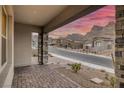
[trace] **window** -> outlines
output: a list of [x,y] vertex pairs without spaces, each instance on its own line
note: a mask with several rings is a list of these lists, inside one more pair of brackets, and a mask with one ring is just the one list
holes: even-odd
[[96,44],[96,46],[100,47],[101,46],[101,42],[99,41],[97,41]]
[[2,58],[1,56],[2,60],[2,66],[6,61],[6,38],[7,40],[6,35],[6,26],[7,23],[6,20],[7,22],[6,18],[7,20],[6,14],[4,8],[2,8],[2,34],[1,32],[2,35],[2,39],[1,37],[2,41]]

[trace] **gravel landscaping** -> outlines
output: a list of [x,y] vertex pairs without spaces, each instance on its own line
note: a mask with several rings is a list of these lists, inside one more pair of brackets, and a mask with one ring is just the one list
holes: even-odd
[[[100,69],[96,69],[88,67],[83,65],[82,64],[81,69],[78,73],[74,73],[69,65],[69,64],[73,64],[74,62],[66,60],[61,59],[53,56],[51,55],[49,55],[49,59],[48,64],[53,65],[51,66],[52,68],[53,69],[66,76],[83,87],[90,88],[95,88],[93,87],[98,88],[107,88],[112,87],[110,83],[110,78],[114,76],[114,74],[113,73],[109,73],[101,69],[100,71]],[[91,81],[91,79],[94,79],[92,78],[97,78],[102,80],[104,81],[100,84],[97,84]]]

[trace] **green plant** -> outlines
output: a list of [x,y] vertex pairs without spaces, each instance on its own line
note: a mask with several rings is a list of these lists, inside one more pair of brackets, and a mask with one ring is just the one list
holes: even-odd
[[71,64],[72,71],[73,70],[76,74],[81,68],[81,64],[79,63],[73,63],[75,64]]
[[110,84],[113,88],[114,86],[115,88],[116,78],[112,76],[110,79]]

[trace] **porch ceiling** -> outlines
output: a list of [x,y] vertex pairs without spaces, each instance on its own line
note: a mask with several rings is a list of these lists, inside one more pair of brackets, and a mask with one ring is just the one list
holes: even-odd
[[17,22],[25,24],[29,24],[33,25],[42,26],[46,24],[52,19],[55,17],[67,7],[68,6],[62,5],[38,5],[40,6],[32,5],[27,5],[23,6],[14,6],[14,14],[15,22]]

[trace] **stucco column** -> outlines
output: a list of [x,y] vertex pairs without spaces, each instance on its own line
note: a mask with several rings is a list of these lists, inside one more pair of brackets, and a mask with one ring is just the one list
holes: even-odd
[[115,47],[115,72],[117,79],[117,87],[119,87],[124,88],[124,6],[122,5],[118,5],[120,6],[116,6],[116,32]]

